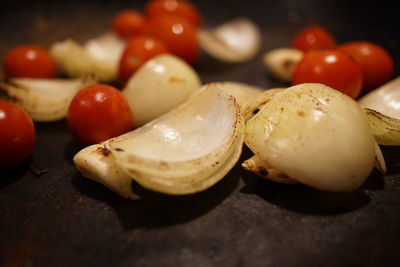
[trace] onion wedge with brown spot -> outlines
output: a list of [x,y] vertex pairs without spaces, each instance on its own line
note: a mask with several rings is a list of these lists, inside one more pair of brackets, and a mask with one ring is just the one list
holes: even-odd
[[245,143],[264,164],[278,173],[283,174],[293,180],[321,190],[332,191],[352,191],[359,187],[369,176],[374,166],[377,165],[380,170],[385,171],[384,161],[378,145],[376,144],[366,117],[359,105],[352,99],[338,91],[321,84],[302,84],[285,89],[275,94],[269,102],[264,105],[258,113],[246,122]]
[[210,85],[195,93],[188,101],[161,117],[130,133],[110,140],[109,145],[112,152],[116,158],[116,164],[141,185],[152,190],[164,193],[177,195],[194,193],[205,190],[223,178],[235,164],[240,157],[244,135],[244,124],[240,108],[233,98],[214,86]]
[[48,79],[26,78],[12,78],[5,82],[0,82],[0,96],[17,104],[27,111],[33,120],[43,122],[54,121],[62,119],[66,117],[69,105],[76,93],[81,89],[85,87],[97,83],[97,78],[93,75],[87,75],[81,78],[71,79]]
[[92,145],[83,149],[78,153],[77,153],[73,159],[74,163],[82,175],[104,185],[117,194],[124,198],[129,198],[135,200],[141,198],[132,192],[132,179],[116,164],[114,155],[112,153],[109,149],[107,141],[106,143]]
[[[130,179],[135,180],[144,187],[154,191],[176,195],[190,194],[202,191],[212,186],[225,176],[233,167],[239,159],[242,149],[244,134],[244,123],[240,108],[233,97],[225,93],[216,86],[210,85],[197,92],[181,105],[160,117],[133,131],[107,141],[102,144],[89,147],[78,152],[74,158],[74,162],[83,175],[105,185],[122,196],[132,198],[131,194]],[[105,147],[107,156],[98,151],[99,147]]]

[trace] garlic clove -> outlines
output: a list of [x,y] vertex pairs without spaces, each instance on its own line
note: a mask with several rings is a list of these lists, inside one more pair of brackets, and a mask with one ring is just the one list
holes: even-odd
[[125,42],[117,36],[111,33],[106,33],[89,41],[82,45],[72,39],[68,39],[64,41],[54,43],[51,48],[50,51],[60,69],[71,77],[80,77],[92,73],[96,74],[102,82],[110,82],[117,79],[118,71],[118,64],[124,48]]
[[399,77],[389,82],[370,92],[364,96],[359,99],[358,102],[360,106],[374,110],[375,110],[387,116],[394,117],[392,118],[400,119],[400,77]]
[[297,64],[303,57],[304,53],[298,49],[290,48],[278,48],[280,49],[275,49],[268,52],[264,54],[262,58],[264,64],[269,72],[276,78],[282,81],[289,82],[291,81],[294,70]]
[[199,77],[192,67],[178,57],[171,55],[160,55],[146,62],[129,80],[123,90],[123,93],[129,104],[133,114],[135,127],[140,126],[162,115],[187,100],[192,93],[199,89],[201,85]]
[[152,190],[169,194],[189,194],[204,190],[216,183],[232,168],[239,158],[241,151],[244,133],[244,124],[240,109],[233,97],[228,95],[217,87],[210,85],[197,92],[187,101],[175,109],[128,134],[112,139],[109,143],[111,151],[115,155],[117,164],[128,174],[141,185]]
[[256,56],[259,51],[261,44],[261,34],[259,28],[254,22],[247,18],[237,18],[220,25],[213,29],[209,30],[199,30],[199,43],[201,47],[205,52],[219,60],[227,62],[242,62],[247,61]]
[[284,90],[276,94],[254,117],[247,121],[246,128],[245,143],[260,159],[273,168],[285,174],[291,179],[318,189],[330,191],[352,191],[359,187],[370,174],[375,163],[376,151],[375,142],[364,114],[356,102],[342,93],[321,84],[301,84]]
[[62,119],[66,117],[69,105],[76,93],[81,89],[97,82],[97,78],[91,74],[84,77],[73,79],[45,79],[23,78],[12,78],[7,81],[9,82],[0,82],[0,93],[26,110],[33,120],[43,122],[54,121]]
[[104,185],[117,194],[124,198],[129,198],[135,200],[141,198],[132,192],[132,179],[126,174],[122,170],[115,162],[115,158],[108,146],[107,142],[104,143],[92,145],[83,149],[75,155],[73,159],[74,163],[82,175]]

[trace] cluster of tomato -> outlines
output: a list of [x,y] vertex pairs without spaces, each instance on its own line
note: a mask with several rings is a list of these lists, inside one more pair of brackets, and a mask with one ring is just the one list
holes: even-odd
[[190,64],[194,64],[197,60],[199,55],[199,48],[197,38],[197,29],[202,24],[202,19],[198,10],[189,2],[181,0],[152,0],[147,4],[143,13],[135,10],[125,10],[116,15],[112,23],[112,29],[122,38],[129,39],[119,62],[119,77],[122,82],[126,82],[133,73],[147,60],[157,55],[165,53],[171,53],[176,55],[183,59]]
[[[122,38],[126,39],[127,43],[119,64],[119,77],[122,82],[126,82],[135,71],[150,58],[163,53],[173,53],[191,64],[195,63],[199,54],[196,32],[201,23],[201,17],[197,9],[189,2],[182,0],[152,0],[146,6],[143,14],[134,10],[125,10],[116,15],[112,23],[112,30]],[[110,85],[96,84],[80,91],[72,101],[69,107],[67,119],[70,131],[76,139],[85,144],[98,143],[131,130],[133,126],[133,119],[128,103],[120,91]],[[10,167],[20,162],[31,153],[35,142],[35,128],[31,118],[22,108],[10,102],[0,100],[0,168]],[[21,45],[8,52],[3,63],[5,77],[52,78],[56,77],[56,64],[48,51],[37,45]],[[94,119],[100,115],[101,119]]]
[[389,80],[393,74],[394,66],[393,60],[389,53],[379,45],[366,41],[356,41],[343,44],[336,46],[336,42],[330,33],[326,30],[318,26],[314,26],[304,29],[295,35],[291,47],[301,50],[305,52],[303,59],[297,65],[293,74],[292,79],[293,85],[310,82],[323,83],[344,93],[355,99],[364,91],[368,91],[376,88]]

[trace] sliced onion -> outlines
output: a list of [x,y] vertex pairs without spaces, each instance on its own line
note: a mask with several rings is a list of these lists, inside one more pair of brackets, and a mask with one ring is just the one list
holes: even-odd
[[210,30],[199,30],[199,42],[202,49],[210,55],[222,61],[231,62],[241,62],[249,60],[256,56],[259,51],[261,44],[261,34],[259,28],[254,22],[247,18],[239,18],[225,23]]
[[274,77],[278,79],[286,82],[290,82],[292,78],[292,75],[297,64],[303,57],[303,52],[299,50],[292,48],[278,48],[280,49],[275,49],[268,52],[263,55],[263,62],[267,69]]
[[377,111],[366,108],[364,111],[367,116],[371,129],[377,143],[381,145],[396,145],[396,146],[400,145],[400,120],[398,119],[387,116]]
[[256,98],[251,101],[246,102],[246,103],[243,107],[243,113],[245,120],[246,121],[253,117],[254,115],[258,113],[260,109],[274,97],[276,93],[280,92],[285,89],[283,88],[274,88],[265,91],[258,95],[257,96]]
[[109,145],[112,152],[116,158],[116,164],[120,167],[141,185],[149,189],[169,194],[189,194],[204,190],[216,183],[234,166],[240,156],[243,139],[243,120],[240,110],[233,97],[226,94],[215,86],[211,85],[199,91],[183,104],[165,115],[128,134],[110,140]]
[[215,82],[202,86],[205,87],[211,85],[211,84],[221,89],[226,93],[233,96],[236,100],[236,101],[242,109],[246,106],[247,103],[252,103],[257,97],[259,95],[265,91],[265,89],[251,85],[243,83],[230,81],[225,81],[221,82]]
[[137,199],[141,198],[132,192],[132,179],[122,171],[115,161],[115,157],[109,149],[107,141],[106,143],[92,145],[83,149],[78,153],[75,156],[73,160],[78,169],[82,175],[100,183],[104,185],[119,195],[124,198]]
[[106,33],[96,38],[91,40],[82,45],[71,39],[53,44],[50,50],[52,55],[55,59],[61,70],[71,77],[80,77],[87,74],[92,73],[96,74],[102,82],[108,82],[116,80],[118,72],[118,64],[124,48],[125,42],[117,36],[112,33]]
[[75,79],[44,79],[22,78],[10,78],[7,83],[3,82],[0,82],[0,94],[6,95],[5,97],[19,105],[26,110],[33,120],[42,122],[59,120],[66,117],[68,108],[71,101],[77,92],[84,87],[97,83],[97,78],[91,74],[84,77]]
[[162,115],[187,100],[192,93],[200,88],[201,83],[199,77],[192,67],[179,58],[171,55],[160,55],[150,60],[141,67],[130,79],[123,90],[123,92],[129,104],[133,114],[135,126],[140,126]]
[[372,91],[366,95],[359,99],[358,103],[363,107],[375,110],[387,116],[394,117],[392,118],[400,119],[400,77],[399,77],[391,81]]
[[291,179],[322,190],[333,191],[351,191],[356,189],[364,182],[371,172],[375,163],[376,151],[377,147],[365,115],[356,102],[342,93],[321,84],[302,84],[288,88],[278,93],[252,118],[246,124],[246,130],[245,143],[255,154],[268,165],[286,175]]

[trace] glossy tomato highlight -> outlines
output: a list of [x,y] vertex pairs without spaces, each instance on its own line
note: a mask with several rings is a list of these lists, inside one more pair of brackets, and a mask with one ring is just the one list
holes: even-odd
[[183,59],[190,64],[194,64],[197,60],[199,55],[199,48],[196,29],[184,18],[170,15],[164,15],[162,16],[156,17],[149,19],[148,24],[148,34],[160,40],[166,44],[171,53]]
[[344,44],[337,47],[338,50],[351,56],[361,67],[363,71],[363,86],[364,90],[368,91],[376,88],[385,83],[389,81],[393,73],[394,69],[394,63],[392,58],[388,52],[382,47],[378,45],[371,42],[365,41],[356,41]]
[[292,47],[301,50],[305,52],[312,50],[319,49],[333,49],[335,46],[335,41],[332,35],[328,31],[323,28],[319,26],[312,26],[304,29],[297,33],[293,39],[292,43]]
[[128,103],[120,91],[111,86],[100,84],[96,84],[81,90],[74,98],[69,106],[68,115],[68,125],[71,132],[76,139],[82,143],[87,144],[95,144],[120,135],[131,130],[133,125],[132,115]]
[[354,99],[358,97],[360,93],[362,85],[362,69],[352,58],[341,52],[333,50],[315,50],[306,53],[301,61],[297,65],[293,74],[292,80],[292,84],[295,85],[303,83],[322,83],[340,91],[348,95]]
[[54,78],[56,74],[56,69],[54,61],[51,55],[46,50],[39,46],[35,45],[21,45],[13,49],[6,54],[3,64],[4,73],[6,77],[17,77],[40,78]]
[[188,1],[180,0],[151,0],[147,5],[145,9],[146,15],[150,18],[158,17],[165,15],[170,15],[183,17],[191,23],[193,27],[197,28],[201,25],[202,19],[200,13],[196,7]]
[[15,104],[5,101],[0,100],[0,169],[14,166],[26,158],[32,151],[35,141],[35,129],[32,120],[24,110]]
[[122,82],[127,82],[131,75],[135,72],[147,61],[153,57],[162,54],[168,53],[170,51],[165,44],[159,40],[151,37],[143,36],[133,38],[127,43],[119,62],[119,77]]

